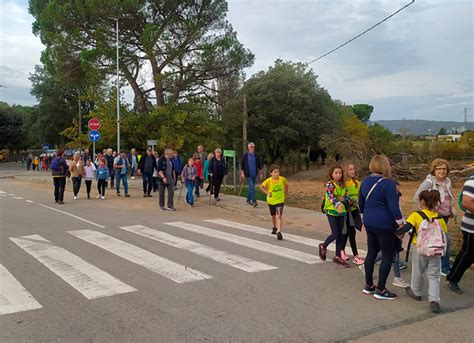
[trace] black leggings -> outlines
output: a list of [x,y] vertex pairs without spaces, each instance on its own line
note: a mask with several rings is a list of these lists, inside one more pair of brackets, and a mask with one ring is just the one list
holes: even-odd
[[73,189],[74,196],[77,196],[80,190],[82,178],[82,176],[78,176],[76,177],[72,177]]
[[64,194],[66,182],[66,178],[64,177],[53,177],[54,187],[54,191],[55,201],[63,201],[64,199]]
[[336,240],[336,256],[340,256],[342,248],[343,238],[343,232],[344,226],[345,216],[337,216],[327,215],[329,223],[331,229],[331,233],[326,239],[324,243],[324,247],[327,248],[329,244]]
[[374,266],[378,252],[381,250],[382,254],[382,259],[379,271],[379,278],[377,288],[382,291],[385,289],[387,279],[390,272],[394,254],[396,249],[395,248],[394,230],[374,229],[367,228],[367,239],[368,251],[365,263],[366,284],[370,286],[374,285],[373,278]]
[[[346,218],[346,222],[347,232],[343,237],[342,247],[341,251],[345,249],[348,239],[352,250],[353,256],[358,256],[358,253],[356,239],[356,229],[360,230],[362,226],[361,218],[359,212],[355,210],[347,214]],[[349,219],[351,214],[353,220]]]
[[212,179],[212,186],[213,190],[214,198],[218,198],[221,186],[223,180],[223,176],[219,177],[214,176]]
[[87,195],[90,196],[92,181],[93,180],[85,180]]
[[107,181],[106,179],[98,179],[97,187],[99,195],[104,196],[105,196],[105,192]]

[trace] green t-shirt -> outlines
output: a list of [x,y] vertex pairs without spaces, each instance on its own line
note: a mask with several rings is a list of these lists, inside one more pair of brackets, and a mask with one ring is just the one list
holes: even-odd
[[265,180],[261,185],[266,188],[268,192],[271,192],[272,196],[267,196],[267,203],[270,205],[274,205],[286,202],[285,201],[285,189],[288,184],[288,180],[284,177],[280,176],[276,181],[271,177]]

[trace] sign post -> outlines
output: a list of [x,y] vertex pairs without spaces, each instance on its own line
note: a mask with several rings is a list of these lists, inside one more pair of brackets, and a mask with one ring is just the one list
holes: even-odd
[[98,131],[101,127],[101,123],[99,119],[95,118],[91,118],[88,122],[88,128],[91,130],[88,135],[89,136],[89,140],[92,141],[93,145],[93,163],[95,160],[96,152],[95,143],[100,140],[101,136],[99,132]]
[[154,151],[154,149],[157,144],[157,140],[147,140],[147,145],[152,148],[152,151]]
[[[224,157],[229,157],[233,158],[233,178],[234,194],[236,194],[237,183],[236,182],[237,175],[236,170],[236,154],[235,150],[224,150]],[[226,187],[226,184],[225,185]]]

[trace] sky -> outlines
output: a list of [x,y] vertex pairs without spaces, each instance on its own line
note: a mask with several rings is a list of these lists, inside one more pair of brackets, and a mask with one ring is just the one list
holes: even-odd
[[[311,65],[318,77],[318,81],[333,97],[347,104],[366,103],[375,106],[372,120],[393,119],[464,120],[464,107],[470,108],[471,121],[474,115],[474,0],[417,0],[412,5],[355,41]],[[229,9],[228,18],[242,43],[255,54],[255,64],[244,72],[248,77],[261,70],[267,70],[277,58],[295,62],[309,62],[363,31],[409,2],[393,0],[228,0]],[[0,100],[13,104],[31,105],[37,101],[30,93],[30,83],[28,76],[40,62],[40,54],[44,48],[39,39],[31,31],[32,18],[28,13],[26,0],[1,0],[0,5],[0,86]],[[131,101],[131,92],[126,92],[126,100]]]

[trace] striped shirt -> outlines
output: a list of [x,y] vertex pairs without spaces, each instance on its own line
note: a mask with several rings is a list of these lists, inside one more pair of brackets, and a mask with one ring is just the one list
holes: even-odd
[[[474,233],[474,213],[470,213],[469,211],[466,211],[463,216],[461,223],[461,230],[462,230],[469,233]],[[462,192],[463,196],[468,196],[466,197],[474,198],[474,177],[470,177],[464,184],[464,186]]]

